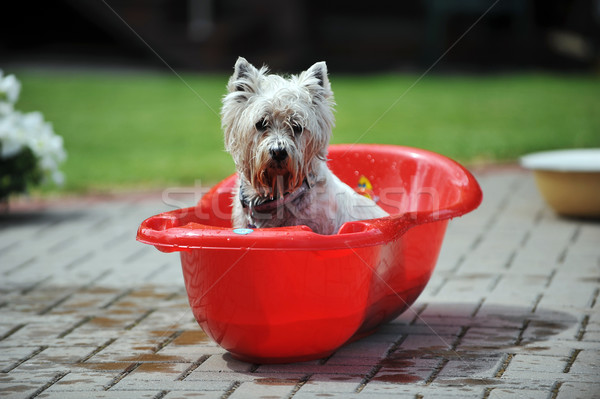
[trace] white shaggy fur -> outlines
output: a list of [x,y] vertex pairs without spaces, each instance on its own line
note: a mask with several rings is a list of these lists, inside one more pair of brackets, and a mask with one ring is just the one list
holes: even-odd
[[306,225],[318,234],[335,234],[345,222],[388,216],[386,212],[369,199],[358,194],[334,175],[326,165],[327,149],[334,123],[333,110],[334,102],[325,62],[319,62],[300,74],[286,79],[277,75],[269,74],[266,67],[257,69],[241,56],[236,63],[233,74],[228,83],[228,94],[223,98],[222,125],[225,135],[225,148],[233,157],[239,179],[239,187],[234,194],[232,221],[234,227],[272,227]]

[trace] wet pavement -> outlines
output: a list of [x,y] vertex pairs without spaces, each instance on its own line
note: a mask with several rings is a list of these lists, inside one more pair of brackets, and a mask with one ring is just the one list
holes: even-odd
[[184,203],[192,204],[196,193],[191,188],[175,199],[176,188],[156,195],[126,196],[110,200],[84,199],[54,202],[42,207],[22,205],[0,219],[0,397],[15,398],[197,398],[305,398],[322,397],[355,398],[591,398],[600,396],[600,316],[598,300],[600,289],[600,222],[559,218],[545,205],[536,190],[531,175],[515,168],[503,170],[489,170],[476,174],[484,191],[484,202],[478,210],[450,223],[438,264],[429,285],[414,305],[394,321],[381,327],[377,333],[342,348],[328,358],[310,362],[281,365],[251,364],[237,361],[210,340],[197,325],[188,305],[177,254],[164,254],[134,241],[136,229],[142,219]]

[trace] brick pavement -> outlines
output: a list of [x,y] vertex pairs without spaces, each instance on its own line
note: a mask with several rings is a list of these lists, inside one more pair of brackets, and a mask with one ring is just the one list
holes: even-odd
[[197,325],[188,306],[177,255],[166,255],[134,241],[136,228],[142,219],[170,208],[158,196],[110,201],[77,201],[53,205],[42,211],[18,211],[0,217],[0,397],[15,398],[253,398],[309,398],[316,397],[361,398],[588,398],[600,396],[600,316],[598,298],[600,287],[600,222],[559,219],[542,203],[529,174],[515,170],[482,172],[478,176],[486,197],[480,209],[450,224],[438,265],[428,287],[412,308],[373,335],[338,350],[333,356],[317,361],[284,365],[249,364],[237,361],[209,340]]

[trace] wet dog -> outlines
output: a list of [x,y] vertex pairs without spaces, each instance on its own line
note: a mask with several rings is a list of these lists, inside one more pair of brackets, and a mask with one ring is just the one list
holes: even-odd
[[256,228],[306,225],[318,234],[335,234],[345,222],[383,217],[388,215],[371,200],[357,193],[333,174],[327,166],[327,150],[334,123],[333,109],[334,101],[325,62],[318,62],[302,73],[285,78],[268,72],[266,67],[256,68],[241,56],[237,61],[227,87],[229,93],[223,98],[222,122],[225,138],[225,147],[235,162],[239,183],[234,195],[232,215],[232,225],[237,228]]

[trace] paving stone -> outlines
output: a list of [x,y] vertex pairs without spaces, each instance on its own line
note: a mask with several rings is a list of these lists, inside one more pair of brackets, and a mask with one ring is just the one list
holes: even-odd
[[193,362],[204,356],[217,355],[223,355],[228,352],[212,342],[208,342],[206,343],[191,345],[175,345],[171,344],[161,349],[160,353],[165,356],[179,359],[180,361]]
[[398,384],[407,383],[425,383],[434,372],[440,363],[440,359],[413,358],[400,352],[397,357],[395,353],[387,358],[381,363],[381,367],[369,382],[369,384],[384,383],[394,383]]
[[415,335],[409,335],[400,345],[394,353],[394,355],[402,354],[403,356],[426,357],[436,356],[441,352],[450,350],[452,343],[456,340],[456,336],[442,335],[438,334],[435,330],[432,330],[433,334]]
[[166,361],[162,362],[144,362],[124,377],[128,380],[150,381],[159,381],[157,380],[172,381],[176,380],[192,365],[189,363],[182,363]]
[[556,397],[558,399],[583,399],[596,398],[600,396],[600,386],[597,382],[566,382],[562,383],[559,389],[558,394]]
[[246,382],[242,383],[239,387],[238,386],[230,397],[231,399],[243,399],[256,397],[267,398],[288,398],[298,381],[290,380],[281,380],[269,380]]
[[199,371],[195,368],[189,375],[184,378],[187,383],[194,382],[201,385],[208,381],[218,383],[226,389],[231,386],[231,384],[238,382],[253,381],[258,378],[269,378],[274,374],[280,374],[280,378],[286,378],[285,375],[290,374],[294,374],[293,372],[287,373],[278,373],[270,372],[265,374],[265,377],[248,372],[211,372]]
[[233,381],[240,381],[235,379],[229,380],[204,379],[200,381],[196,380],[188,381],[189,380],[179,381],[157,380],[146,380],[142,381],[135,379],[130,379],[124,378],[115,385],[110,388],[110,391],[118,391],[129,392],[131,399],[132,391],[136,391],[134,395],[137,395],[137,391],[153,390],[157,394],[162,391],[207,392],[218,391],[223,395],[231,386]]
[[546,286],[550,275],[550,270],[548,274],[520,275],[503,275],[486,297],[486,301],[497,303],[501,303],[506,306],[525,307],[532,308],[538,299],[546,290]]
[[[533,353],[539,356],[549,356],[563,358],[568,358],[572,353],[575,350],[574,347],[579,347],[578,342],[556,341],[553,340],[548,342],[540,341],[536,341],[526,345],[509,347],[506,351],[512,354],[531,354]],[[564,345],[560,345],[561,342]]]
[[467,352],[457,351],[457,359],[448,361],[436,376],[435,381],[439,383],[445,381],[449,383],[453,381],[471,381],[493,378],[503,359],[501,354],[485,356],[478,352]]
[[350,394],[355,393],[357,389],[363,382],[365,375],[361,374],[331,374],[319,373],[311,375],[304,385],[300,388],[299,392],[317,394],[325,392],[330,393],[343,393]]
[[530,321],[522,335],[522,342],[528,344],[535,342],[542,342],[548,340],[555,342],[562,340],[575,340],[580,328],[580,322],[571,315],[558,312],[546,312],[545,315],[553,314],[553,318],[543,317],[539,317]]
[[418,317],[420,311],[423,305],[420,303],[422,299],[418,299],[416,303],[411,306],[404,312],[400,315],[394,319],[387,323],[379,327],[377,331],[383,334],[395,334],[395,329],[399,326],[409,325],[409,324],[413,323],[414,319]]
[[588,306],[591,298],[595,295],[595,292],[598,288],[598,284],[594,283],[586,284],[581,281],[568,281],[574,279],[570,278],[569,280],[564,279],[554,279],[548,289],[548,295],[544,295],[539,304],[540,307],[569,310],[584,308]]
[[170,391],[162,398],[167,399],[196,399],[194,398],[203,399],[221,399],[225,393],[217,391],[202,391],[198,392],[184,391]]
[[69,365],[45,361],[39,362],[35,357],[22,363],[17,367],[9,372],[7,376],[28,374],[35,378],[43,378],[49,380],[58,375],[63,375],[68,373],[72,370]]
[[34,358],[34,362],[47,362],[53,364],[72,364],[77,362],[96,348],[95,346],[82,346],[62,345],[60,346],[53,346],[49,347],[43,351]]
[[[294,395],[294,399],[306,399],[318,397],[321,397],[337,399],[337,398],[342,399],[391,399],[399,397],[397,393],[378,393],[374,394],[370,393],[343,393],[327,392],[319,394],[315,394],[314,392],[303,392],[301,390]],[[403,393],[407,395],[412,395],[407,397],[414,397],[415,394],[408,388],[406,388]]]
[[392,397],[407,397],[411,398],[419,396],[419,397],[436,399],[449,398],[481,398],[484,393],[484,388],[480,386],[470,386],[466,384],[461,384],[458,386],[451,386],[443,384],[432,384],[428,386],[423,385],[401,384],[388,384],[379,383],[375,384],[369,384],[359,393],[366,396],[357,396],[357,398],[366,397],[378,398],[378,395],[384,395]]
[[326,363],[330,365],[335,364],[344,364],[344,359],[350,358],[353,359],[362,359],[363,364],[370,362],[365,359],[378,359],[382,358],[394,343],[396,337],[387,335],[385,338],[380,341],[376,339],[377,337],[372,337],[372,339],[366,340],[359,340],[343,347],[338,350]]
[[120,372],[96,371],[92,369],[88,370],[84,369],[79,371],[80,370],[71,371],[57,382],[49,387],[44,391],[45,393],[66,392],[100,392],[104,391],[105,387],[118,376]]
[[13,383],[0,383],[0,397],[8,399],[23,399],[32,397],[40,388],[43,384],[42,383],[38,384],[25,382],[15,382]]
[[146,389],[142,390],[126,391],[88,392],[86,393],[78,391],[74,392],[65,391],[49,392],[45,391],[37,397],[39,398],[56,399],[84,399],[88,398],[111,399],[131,399],[132,397],[139,398],[146,398],[150,399],[156,397],[162,391],[158,390],[154,391]]
[[443,301],[454,302],[467,302],[473,300],[473,298],[481,298],[485,296],[493,285],[495,281],[495,276],[490,274],[470,274],[462,276],[454,276],[445,283],[441,289],[435,296],[436,301],[443,302]]
[[419,315],[418,320],[424,323],[427,322],[430,324],[439,324],[436,319],[441,319],[438,321],[445,321],[448,319],[470,319],[476,312],[478,307],[478,303],[468,302],[462,302],[452,301],[448,302],[444,301],[436,301],[434,302],[428,303],[424,310]]
[[[570,367],[569,373],[576,374],[589,374],[598,375],[600,372],[600,349],[593,350],[589,349],[587,350],[583,350],[576,352],[576,356],[574,363]],[[573,351],[572,354],[575,354]]]
[[272,373],[276,372],[281,373],[295,373],[312,374],[316,373],[333,374],[358,374],[365,375],[370,371],[371,367],[370,365],[361,364],[357,365],[339,365],[335,364],[331,365],[327,364],[322,365],[317,362],[302,362],[304,363],[299,363],[275,365],[260,365],[256,370],[257,373]]
[[516,354],[513,358],[502,376],[508,378],[512,375],[520,374],[525,375],[529,373],[541,373],[545,372],[550,373],[556,373],[563,372],[567,364],[568,359],[564,357],[554,357],[542,356],[534,354]]
[[501,388],[497,387],[492,389],[488,397],[490,399],[498,399],[517,398],[540,399],[546,399],[551,396],[551,391],[523,389],[505,388]]
[[490,354],[497,353],[504,353],[506,349],[512,347],[518,339],[520,332],[518,329],[502,328],[498,328],[470,327],[462,338],[457,348],[458,350],[465,351],[489,351]]
[[142,199],[123,198],[116,201],[85,202],[52,206],[42,212],[0,218],[0,370],[0,397],[99,398],[162,397],[166,398],[277,397],[312,398],[322,396],[344,398],[482,398],[527,397],[588,398],[599,396],[600,320],[598,309],[600,286],[600,224],[558,217],[542,202],[530,173],[512,170],[478,175],[485,196],[480,209],[450,223],[432,280],[414,305],[374,334],[343,347],[327,359],[284,365],[256,365],[237,361],[202,333],[190,310],[177,254],[166,255],[133,240],[140,221],[156,213],[173,209],[173,204],[184,199],[197,203],[196,192],[189,189],[180,195]]
[[[586,383],[597,382],[598,378],[597,375],[583,374],[577,374],[558,372],[541,372],[536,371],[532,372],[528,372],[521,375],[520,379],[521,379],[522,388],[535,389],[543,387],[552,387],[559,382],[569,382]],[[507,377],[512,385],[516,380],[515,375],[509,374]]]
[[446,326],[438,324],[424,324],[428,321],[423,319],[420,321],[417,319],[416,323],[409,325],[400,325],[393,327],[396,334],[396,341],[403,342],[406,337],[412,335],[457,336],[461,330],[461,326],[455,325]]
[[196,371],[203,372],[248,372],[253,369],[253,365],[249,363],[243,362],[233,358],[229,353],[224,353],[222,354],[216,354],[211,356],[198,367]]
[[43,351],[46,348],[42,347],[6,347],[2,349],[2,356],[0,360],[1,373],[7,373],[17,367],[28,359]]

